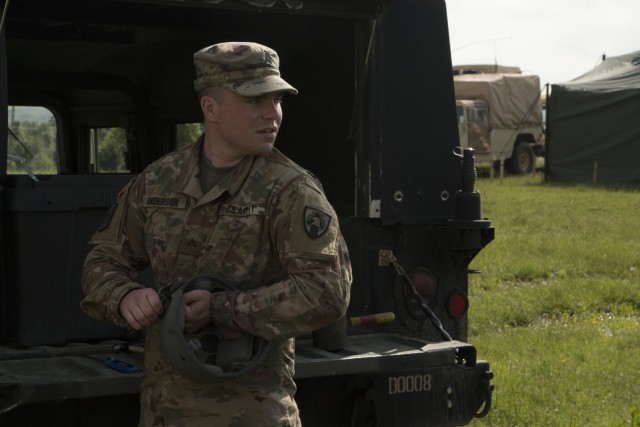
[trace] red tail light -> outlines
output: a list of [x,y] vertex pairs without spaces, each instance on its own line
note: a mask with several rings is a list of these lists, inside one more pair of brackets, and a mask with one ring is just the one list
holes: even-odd
[[412,270],[409,276],[417,292],[424,298],[428,300],[434,299],[438,290],[437,280],[434,274],[426,268],[422,267]]
[[455,292],[449,296],[448,303],[448,310],[451,316],[457,318],[463,316],[467,311],[469,307],[469,303],[468,298],[464,293],[459,292]]

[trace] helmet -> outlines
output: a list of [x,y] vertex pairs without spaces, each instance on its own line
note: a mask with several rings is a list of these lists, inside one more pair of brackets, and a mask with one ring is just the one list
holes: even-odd
[[184,335],[185,305],[183,299],[184,293],[197,289],[215,292],[233,290],[230,285],[218,278],[211,276],[196,276],[178,285],[173,292],[170,302],[165,311],[162,328],[162,342],[165,355],[173,367],[186,378],[199,383],[212,383],[238,377],[254,369],[263,361],[270,347],[270,342],[258,337],[243,333],[236,339],[224,339],[213,323],[192,334]]

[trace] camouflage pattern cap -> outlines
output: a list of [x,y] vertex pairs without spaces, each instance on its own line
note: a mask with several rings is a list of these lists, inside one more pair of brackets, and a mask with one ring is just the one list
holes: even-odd
[[280,77],[278,54],[271,48],[253,42],[226,42],[203,48],[194,54],[194,61],[196,73],[195,87],[196,91],[209,87],[222,86],[235,93],[244,96],[259,96],[269,93],[282,91],[294,94],[299,92]]

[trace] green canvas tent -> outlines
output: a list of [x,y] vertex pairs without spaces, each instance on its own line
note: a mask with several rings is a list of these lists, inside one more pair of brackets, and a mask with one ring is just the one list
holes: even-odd
[[627,54],[605,59],[597,66],[583,75],[565,83],[553,85],[547,108],[548,113],[547,170],[547,179],[551,181],[572,183],[593,182],[604,184],[640,184],[640,51]]

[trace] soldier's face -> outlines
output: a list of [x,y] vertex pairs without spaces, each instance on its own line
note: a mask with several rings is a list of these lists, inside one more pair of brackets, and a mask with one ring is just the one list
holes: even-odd
[[273,148],[282,120],[282,110],[281,105],[283,93],[274,93],[256,97],[245,97],[225,90],[219,100],[218,105],[217,126],[219,135],[219,142],[229,154],[241,157],[248,155],[257,155],[267,153]]

